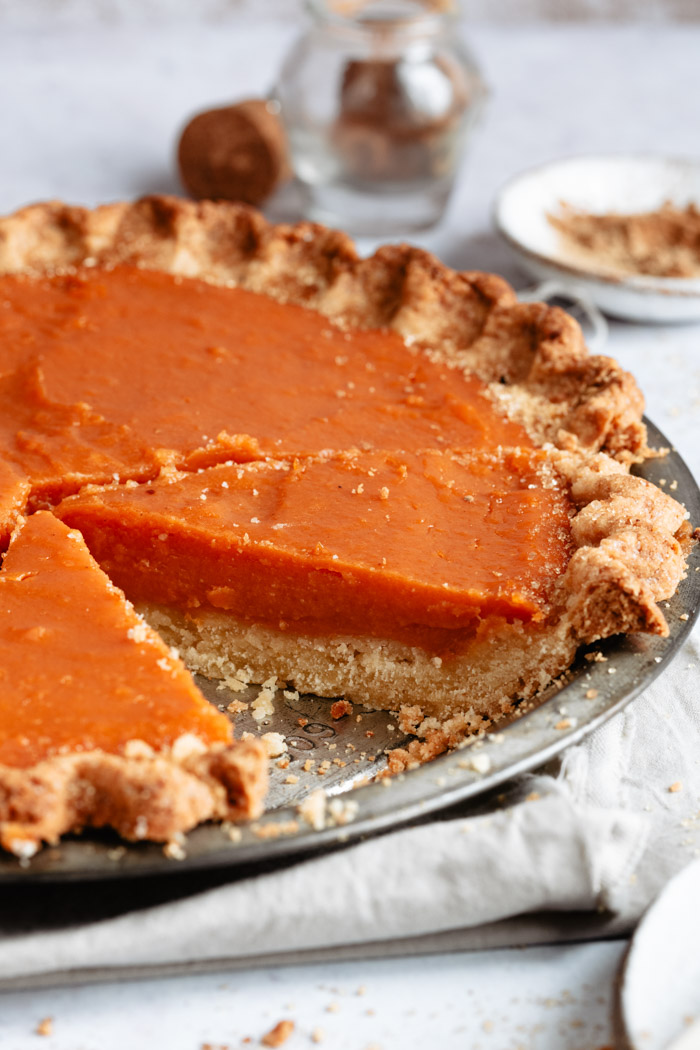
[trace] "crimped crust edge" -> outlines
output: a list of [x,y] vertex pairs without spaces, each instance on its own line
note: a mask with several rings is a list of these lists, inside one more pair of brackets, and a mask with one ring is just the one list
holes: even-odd
[[129,841],[149,840],[167,842],[204,821],[253,819],[261,814],[267,785],[266,748],[259,740],[247,739],[203,751],[197,748],[178,756],[177,746],[170,752],[153,753],[144,743],[135,740],[121,755],[95,751],[50,757],[27,769],[0,765],[0,846],[21,857],[31,857],[42,842],[56,843],[63,834],[85,828],[110,826]]

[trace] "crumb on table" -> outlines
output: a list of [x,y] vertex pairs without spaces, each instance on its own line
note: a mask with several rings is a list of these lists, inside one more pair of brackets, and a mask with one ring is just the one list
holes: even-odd
[[268,1047],[278,1047],[284,1044],[289,1038],[293,1032],[295,1026],[293,1021],[285,1019],[280,1021],[268,1032],[261,1038],[261,1044]]

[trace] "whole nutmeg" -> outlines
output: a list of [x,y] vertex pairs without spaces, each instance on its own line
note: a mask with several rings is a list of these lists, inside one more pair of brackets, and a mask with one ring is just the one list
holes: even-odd
[[292,176],[284,130],[276,113],[274,104],[260,99],[252,99],[228,106],[201,112],[191,119],[182,132],[178,147],[178,163],[182,181],[188,193],[195,198],[224,199],[257,205],[263,202],[279,184]]

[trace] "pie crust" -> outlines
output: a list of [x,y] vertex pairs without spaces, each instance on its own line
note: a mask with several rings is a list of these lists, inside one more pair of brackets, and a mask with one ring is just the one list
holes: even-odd
[[[271,226],[254,210],[241,205],[149,197],[132,204],[113,204],[90,210],[56,203],[30,206],[0,221],[0,273],[45,274],[95,266],[107,268],[124,263],[243,288],[315,310],[345,329],[389,328],[430,359],[474,375],[487,385],[488,396],[509,418],[523,426],[536,446],[547,450],[552,468],[568,487],[572,504],[572,537],[576,550],[559,582],[551,615],[536,637],[516,629],[491,638],[487,647],[447,671],[421,649],[375,639],[344,637],[319,643],[267,627],[240,623],[213,609],[193,620],[168,607],[145,607],[146,615],[167,641],[178,645],[188,666],[215,677],[234,678],[245,665],[257,681],[273,676],[324,695],[346,694],[378,708],[399,709],[415,698],[404,720],[427,741],[410,748],[406,762],[430,757],[485,719],[495,719],[512,708],[513,699],[530,697],[570,665],[578,645],[621,632],[668,633],[658,602],[671,596],[684,573],[691,532],[684,507],[628,470],[654,453],[647,446],[642,396],[632,377],[611,358],[589,355],[577,323],[563,311],[542,304],[520,303],[507,283],[493,275],[451,271],[426,252],[406,245],[385,246],[369,259],[360,259],[347,235],[315,225]],[[57,784],[57,799],[75,775],[130,779],[128,763],[117,772],[114,763],[70,756],[45,762],[39,776]],[[204,816],[222,816],[218,803],[213,802]],[[162,758],[153,758],[156,780],[162,776]]]
[[176,842],[178,837],[206,820],[235,821],[261,816],[266,785],[267,754],[257,740],[241,740],[233,747],[220,746],[203,752],[183,748],[168,752],[147,752],[136,740],[123,756],[99,751],[52,757],[24,770],[0,765],[0,846],[22,858],[31,857],[43,842],[55,844],[64,833],[108,826],[128,841]]

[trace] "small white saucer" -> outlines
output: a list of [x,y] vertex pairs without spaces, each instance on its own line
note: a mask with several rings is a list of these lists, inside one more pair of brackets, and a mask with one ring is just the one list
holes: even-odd
[[669,882],[644,916],[635,932],[624,964],[619,991],[619,1019],[622,1025],[624,1046],[630,1050],[697,1050],[700,1045],[700,910],[697,905],[700,895],[700,861],[693,861]]
[[494,211],[494,224],[525,268],[539,280],[554,280],[575,286],[607,314],[631,320],[664,323],[700,320],[700,278],[670,278],[641,275],[619,275],[585,269],[576,257],[569,253],[546,215],[558,212],[563,201],[577,209],[596,213],[619,212],[633,213],[655,210],[668,200],[681,208],[692,202],[700,203],[700,161],[637,155],[577,156],[550,163],[525,172],[508,182],[498,194]]

